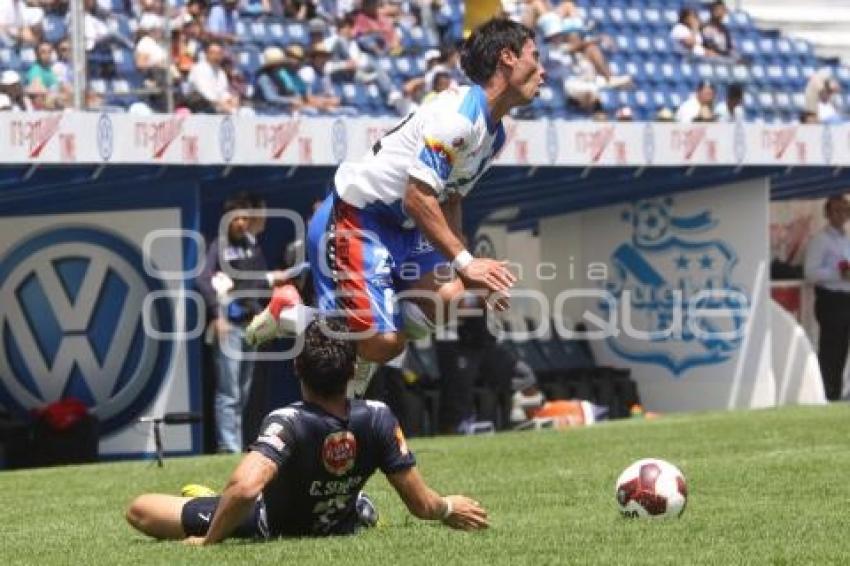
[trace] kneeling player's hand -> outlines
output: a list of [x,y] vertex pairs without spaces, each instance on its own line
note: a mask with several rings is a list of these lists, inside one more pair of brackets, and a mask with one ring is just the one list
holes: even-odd
[[446,496],[451,503],[452,512],[443,522],[452,528],[464,530],[477,530],[487,528],[489,525],[487,518],[487,512],[481,507],[479,503],[470,498],[460,495]]
[[205,538],[203,537],[191,536],[186,538],[182,541],[184,545],[191,546],[203,546],[205,542]]

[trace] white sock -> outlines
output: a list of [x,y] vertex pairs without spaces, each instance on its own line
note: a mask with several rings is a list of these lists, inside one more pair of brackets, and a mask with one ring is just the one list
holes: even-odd
[[311,321],[315,319],[318,310],[314,307],[307,306],[302,304],[298,304],[291,307],[283,309],[280,314],[278,327],[281,334],[291,336],[302,334]]
[[372,378],[376,372],[380,365],[376,362],[369,361],[357,355],[355,366],[354,377],[348,382],[346,395],[349,399],[356,398],[363,398]]
[[436,326],[415,302],[403,299],[400,303],[403,322],[403,331],[408,338],[414,341],[422,339],[434,333]]

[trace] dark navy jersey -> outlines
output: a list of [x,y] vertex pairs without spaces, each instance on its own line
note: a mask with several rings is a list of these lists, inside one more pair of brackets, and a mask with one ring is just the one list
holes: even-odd
[[387,475],[415,466],[415,458],[408,448],[397,420],[385,404],[374,401],[351,400],[349,404],[348,420],[344,420],[328,413],[317,405],[307,402],[299,402],[270,413],[262,423],[260,435],[250,448],[274,461],[279,466],[276,478],[268,484],[263,492],[270,534],[274,536],[345,534],[353,531],[357,522],[355,506],[357,494],[377,468]]

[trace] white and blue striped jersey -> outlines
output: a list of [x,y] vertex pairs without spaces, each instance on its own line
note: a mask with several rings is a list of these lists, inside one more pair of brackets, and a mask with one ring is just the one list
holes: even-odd
[[403,210],[403,200],[409,178],[413,177],[432,187],[440,202],[444,202],[449,195],[455,193],[465,196],[488,168],[504,144],[505,134],[502,124],[492,122],[484,91],[476,85],[448,89],[409,115],[387,133],[360,159],[343,162],[337,170],[334,181],[337,194],[342,200],[359,209],[367,209],[388,217],[404,228],[414,228],[414,223]]

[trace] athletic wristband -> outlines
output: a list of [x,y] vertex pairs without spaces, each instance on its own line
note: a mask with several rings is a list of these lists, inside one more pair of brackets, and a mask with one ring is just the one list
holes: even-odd
[[445,504],[445,508],[441,517],[441,520],[444,521],[448,519],[452,515],[453,511],[453,506],[451,500],[447,498],[441,498]]
[[472,255],[468,250],[464,249],[464,250],[457,254],[451,263],[454,270],[459,272],[463,270],[471,264],[474,259]]

